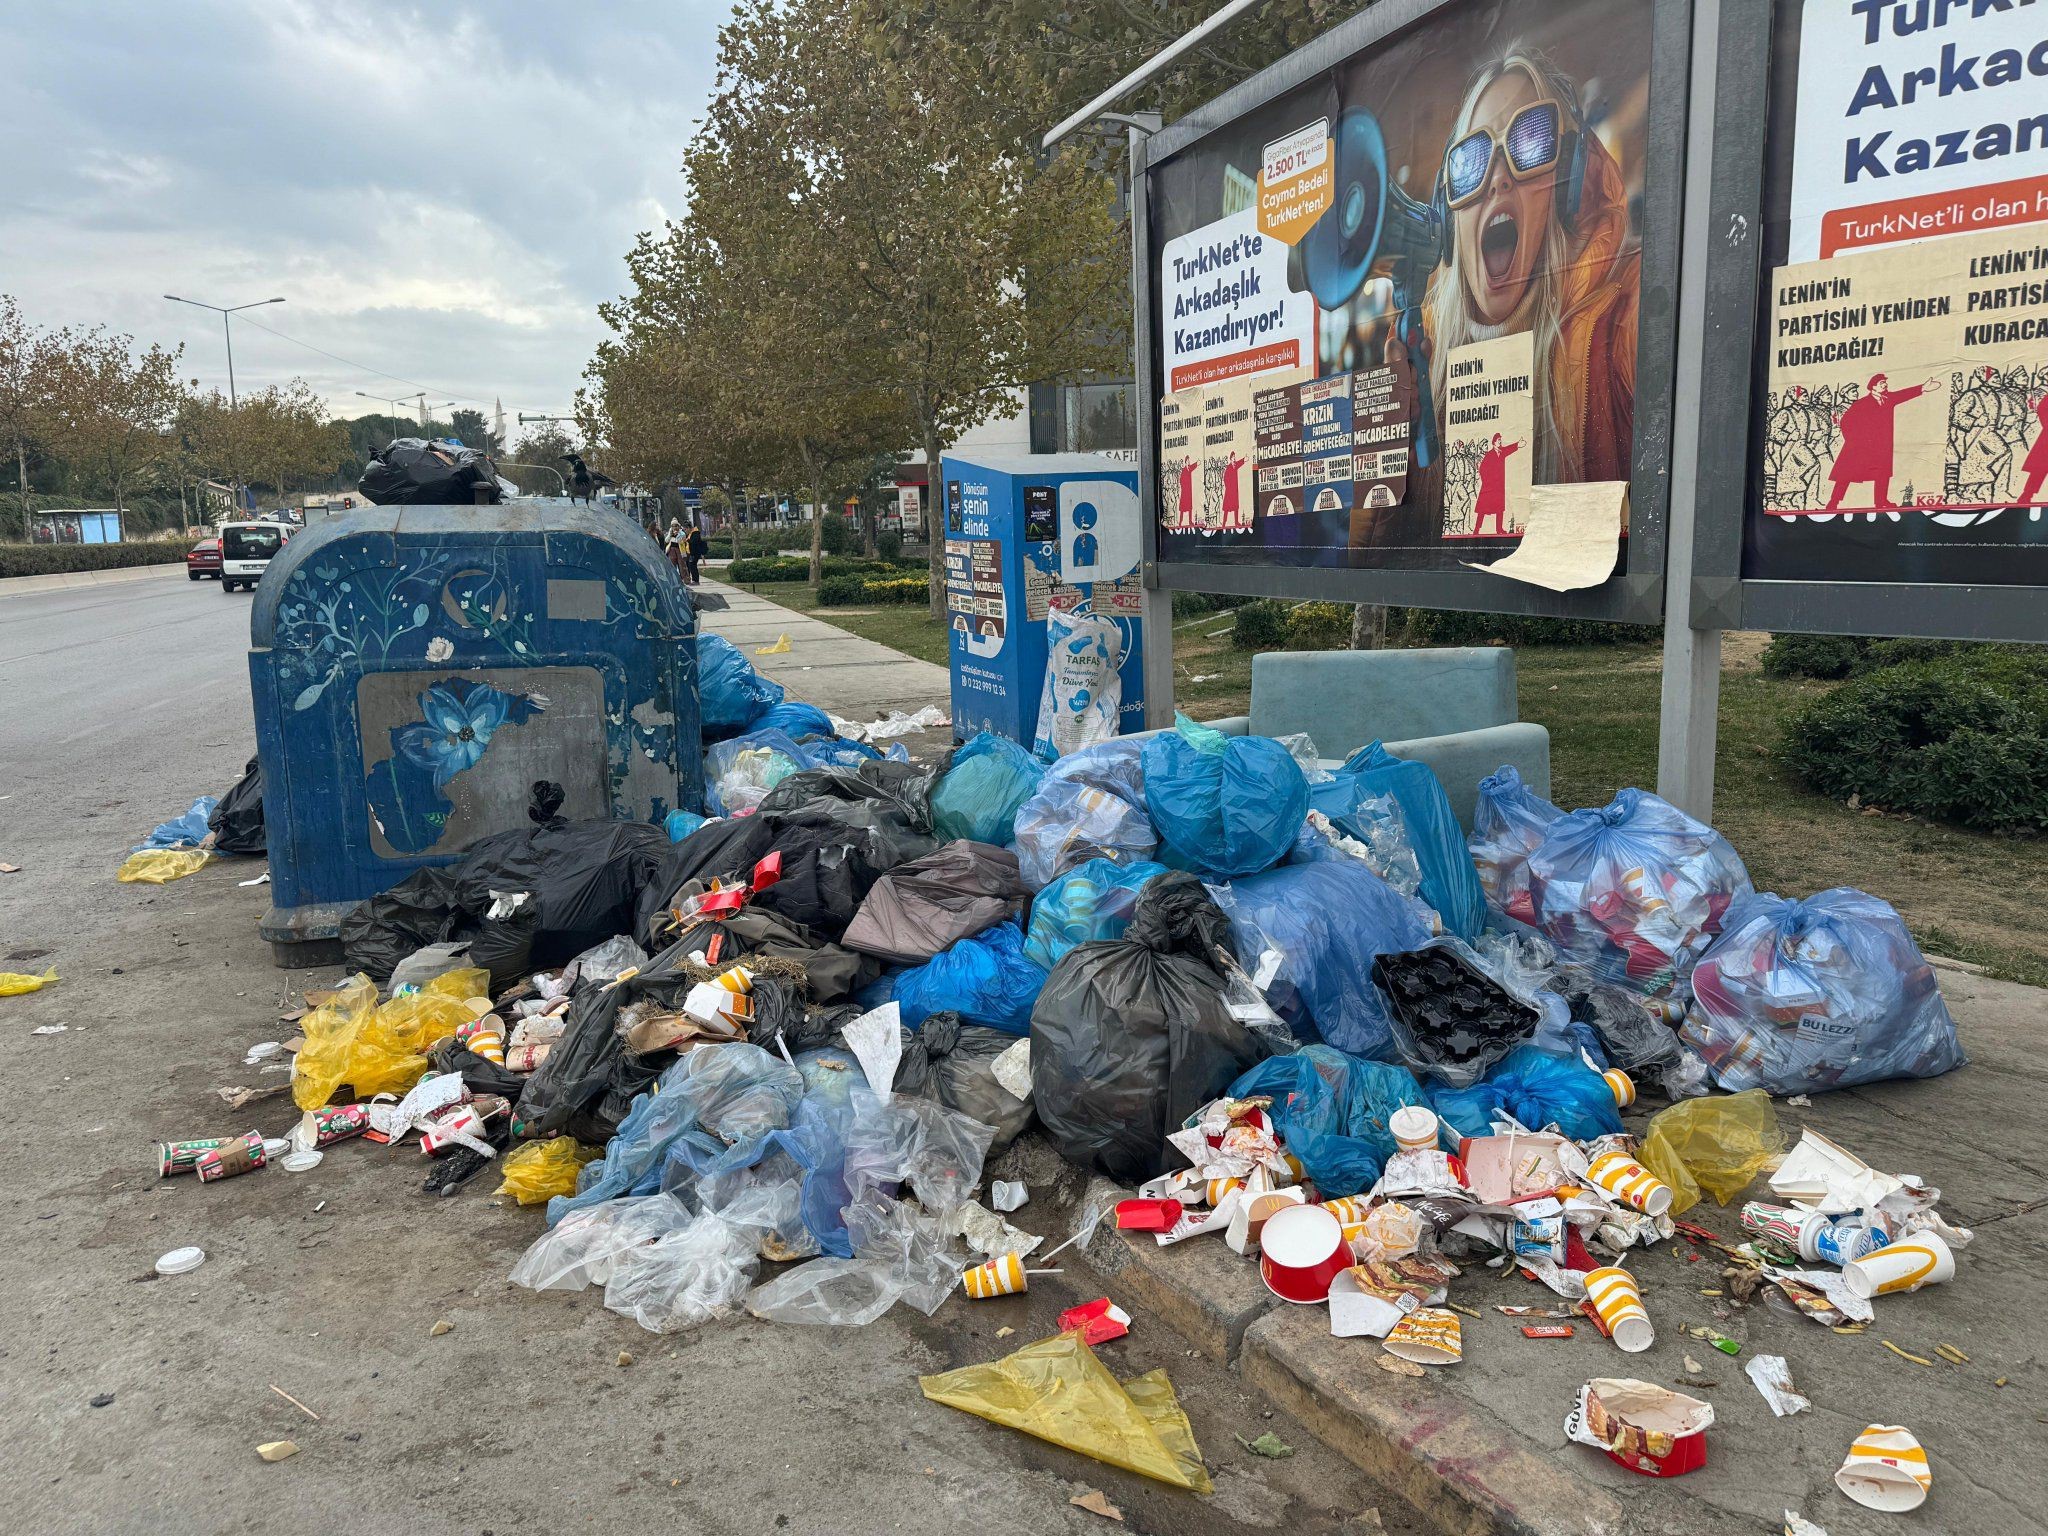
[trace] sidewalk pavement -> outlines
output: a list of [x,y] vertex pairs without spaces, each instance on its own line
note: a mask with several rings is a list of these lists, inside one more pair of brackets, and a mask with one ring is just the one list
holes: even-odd
[[151,576],[187,576],[186,568],[181,560],[107,569],[0,578],[0,596],[26,595],[45,591],[130,581]]
[[[1584,1322],[1570,1340],[1529,1341],[1493,1305],[1550,1305],[1556,1298],[1536,1283],[1476,1270],[1455,1282],[1449,1299],[1482,1315],[1464,1319],[1464,1363],[1414,1380],[1374,1369],[1377,1341],[1329,1337],[1326,1309],[1277,1303],[1250,1264],[1210,1237],[1160,1249],[1150,1236],[1099,1230],[1085,1254],[1121,1305],[1162,1319],[1406,1499],[1443,1532],[1544,1536],[1747,1536],[1780,1529],[1789,1508],[1836,1536],[1919,1530],[1985,1535],[2048,1531],[2048,1459],[2040,1455],[2048,1414],[2048,1196],[2048,991],[1989,979],[1953,962],[1939,962],[1941,983],[1972,1063],[1946,1077],[1817,1094],[1810,1106],[1775,1105],[1788,1148],[1808,1124],[1886,1172],[1920,1176],[1943,1191],[1942,1214],[1975,1233],[1951,1283],[1876,1301],[1876,1319],[1864,1334],[1848,1337],[1759,1301],[1737,1309],[1700,1291],[1725,1289],[1717,1255],[1682,1241],[1632,1255],[1659,1338],[1648,1353],[1626,1356]],[[945,671],[732,588],[705,584],[730,605],[701,622],[749,650],[789,633],[792,653],[751,659],[796,696],[851,718],[947,700]],[[1705,1467],[1669,1482],[1639,1476],[1564,1438],[1563,1422],[1579,1386],[1594,1376],[1632,1376],[1669,1386],[1688,1376],[1717,1412]],[[1903,1523],[1850,1502],[1832,1481],[1853,1437],[1871,1422],[1906,1425],[1928,1450],[1934,1485],[1926,1506]],[[1781,1354],[1812,1409],[1778,1420],[1743,1371],[1755,1354]],[[1739,1242],[1739,1199],[1723,1209],[1707,1197],[1683,1219]],[[1708,1326],[1743,1345],[1733,1359],[1680,1330]],[[1640,1104],[1623,1118],[1640,1135],[1655,1106]],[[1970,1362],[1954,1366],[1933,1353],[1938,1343],[1953,1344]],[[1885,1340],[1935,1363],[1922,1366],[1885,1350]]]
[[[914,658],[808,615],[783,607],[748,591],[707,579],[691,592],[721,598],[726,606],[699,611],[699,627],[722,636],[744,651],[760,673],[785,686],[792,698],[810,702],[844,718],[861,722],[876,720],[891,709],[910,713],[931,704],[950,714],[950,680],[946,668]],[[754,654],[786,633],[793,645],[788,653],[766,656]]]

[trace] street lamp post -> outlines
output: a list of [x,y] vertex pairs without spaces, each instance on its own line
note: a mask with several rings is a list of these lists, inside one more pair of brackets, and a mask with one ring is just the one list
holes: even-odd
[[387,404],[390,408],[391,432],[391,442],[396,440],[396,429],[400,414],[398,408],[400,401],[405,397],[385,397],[358,390],[354,394],[360,397]]
[[422,436],[426,436],[430,429],[430,411],[452,408],[457,403],[453,401],[442,402],[431,407],[427,404],[426,392],[422,392],[418,395]]
[[172,295],[164,294],[166,300],[183,303],[222,314],[226,347],[231,411],[237,408],[236,388],[234,379],[230,317],[235,313],[251,308],[286,302],[285,298],[279,297],[232,307],[217,306]]

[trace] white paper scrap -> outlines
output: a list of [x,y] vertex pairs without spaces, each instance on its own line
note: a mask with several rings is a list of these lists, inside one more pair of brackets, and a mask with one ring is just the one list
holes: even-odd
[[1021,1102],[1029,1102],[1032,1092],[1030,1041],[1028,1036],[1019,1039],[999,1054],[992,1064],[993,1075],[1002,1087]]
[[1468,566],[1557,592],[1598,586],[1613,573],[1618,555],[1628,488],[1625,481],[1561,485],[1536,485],[1531,488],[1528,519],[1517,550],[1494,563],[1462,562]]
[[1745,1368],[1746,1374],[1770,1406],[1776,1417],[1789,1416],[1810,1408],[1810,1400],[1794,1390],[1788,1364],[1782,1356],[1762,1354],[1751,1358]]

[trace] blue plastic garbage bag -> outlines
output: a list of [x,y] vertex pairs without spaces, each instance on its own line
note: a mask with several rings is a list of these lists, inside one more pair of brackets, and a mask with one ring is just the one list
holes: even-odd
[[1084,942],[1120,938],[1129,924],[1138,894],[1151,879],[1167,872],[1165,866],[1147,861],[1127,865],[1096,857],[1067,872],[1042,889],[1033,901],[1024,952],[1026,957],[1049,972],[1068,952]]
[[1581,1142],[1623,1131],[1611,1089],[1601,1075],[1576,1058],[1554,1055],[1529,1044],[1512,1050],[1475,1085],[1463,1089],[1433,1088],[1428,1103],[1442,1121],[1460,1138],[1491,1135],[1494,1112],[1504,1111],[1529,1130],[1541,1130],[1553,1125],[1567,1138]]
[[629,1193],[644,1178],[659,1175],[663,1160],[678,1138],[695,1127],[695,1106],[674,1089],[687,1079],[698,1051],[682,1056],[661,1074],[655,1089],[636,1096],[606,1148],[602,1161],[587,1165],[580,1175],[576,1195],[551,1197],[546,1211],[550,1227],[570,1213]]
[[711,819],[687,810],[679,809],[670,812],[664,824],[671,843],[681,842]]
[[1937,1077],[1966,1061],[1933,971],[1891,905],[1860,890],[1834,887],[1801,902],[1765,892],[1744,897],[1729,907],[1722,934],[1711,943],[1691,975],[1692,1004],[1679,1033],[1700,1053],[1725,1091],[1763,1088],[1774,1096],[1813,1092],[1891,1079]]
[[184,815],[156,826],[143,843],[136,845],[132,851],[196,847],[208,835],[210,818],[218,802],[217,796],[201,796],[194,801],[191,807]]
[[[1311,819],[1305,821],[1288,856],[1288,862],[1301,863],[1330,858],[1358,859],[1404,896],[1419,898],[1422,876],[1420,862],[1399,803],[1389,795],[1370,795],[1356,776],[1343,776],[1331,780],[1344,788],[1343,804],[1337,811],[1316,803],[1321,784],[1311,784]],[[1317,812],[1327,820],[1327,832],[1319,822]]]
[[1369,795],[1391,795],[1400,807],[1422,871],[1420,898],[1439,913],[1446,931],[1468,940],[1477,936],[1485,923],[1485,898],[1456,814],[1435,774],[1426,764],[1397,758],[1376,740],[1352,755],[1336,775],[1356,777]]
[[1326,1044],[1355,1056],[1391,1058],[1394,1026],[1372,977],[1372,962],[1379,954],[1406,952],[1427,943],[1431,935],[1427,912],[1416,902],[1400,895],[1360,860],[1344,857],[1287,865],[1209,888],[1211,894],[1230,919],[1239,962],[1256,977],[1262,974],[1262,954],[1269,948],[1279,951],[1280,965],[1264,989],[1276,1012],[1300,1033],[1304,1023]]
[[1557,949],[1562,963],[1655,998],[1679,992],[1735,900],[1752,892],[1743,862],[1723,836],[1653,794],[1631,788],[1621,790],[1606,808],[1576,810],[1555,820],[1527,862],[1538,927]]
[[713,741],[748,730],[770,709],[784,702],[785,688],[760,675],[740,650],[717,634],[701,631],[697,637],[698,686],[701,728],[705,741]]
[[1565,813],[1529,789],[1514,766],[1506,765],[1480,781],[1472,831],[1466,844],[1488,903],[1514,921],[1534,926],[1538,920],[1527,862],[1553,824]]
[[834,737],[835,733],[829,715],[813,703],[784,699],[762,713],[751,725],[757,729],[779,729],[798,741],[811,737]]
[[1309,809],[1309,787],[1298,763],[1281,743],[1268,737],[1227,738],[1183,718],[1178,730],[1148,739],[1142,757],[1146,805],[1160,840],[1160,859],[1171,866],[1232,880],[1269,868],[1289,851]]
[[1015,814],[1037,788],[1046,766],[1019,744],[984,730],[957,751],[948,770],[933,788],[930,799],[935,836],[942,842],[961,838],[1005,848],[1013,842]]
[[[931,1013],[957,1011],[964,1019],[1023,1036],[1029,1032],[1032,1009],[1046,978],[1046,971],[1025,956],[1022,930],[1015,922],[1000,924],[954,944],[924,964],[896,974],[893,990],[903,1024],[915,1029]],[[863,1006],[877,1006],[863,992]]]
[[1271,1120],[1287,1151],[1302,1163],[1304,1172],[1325,1198],[1357,1194],[1377,1183],[1385,1162],[1397,1149],[1386,1121],[1399,1107],[1429,1103],[1425,1092],[1412,1075],[1397,1065],[1363,1060],[1325,1046],[1311,1045],[1296,1053],[1268,1059],[1249,1070],[1229,1086],[1227,1097],[1272,1096]]

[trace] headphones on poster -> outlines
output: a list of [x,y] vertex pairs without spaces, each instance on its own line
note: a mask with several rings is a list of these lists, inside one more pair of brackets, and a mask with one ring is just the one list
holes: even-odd
[[[1562,129],[1554,161],[1554,197],[1557,219],[1567,234],[1575,233],[1582,199],[1590,135],[1575,90],[1568,89],[1560,93],[1531,65],[1519,60],[1509,67],[1523,74],[1547,101],[1560,106],[1569,120],[1569,126]],[[1433,185],[1431,211],[1447,231],[1449,226],[1448,160],[1452,146],[1447,146],[1444,165],[1440,166]],[[1496,136],[1485,171],[1491,175],[1492,156],[1506,153],[1506,145]]]

